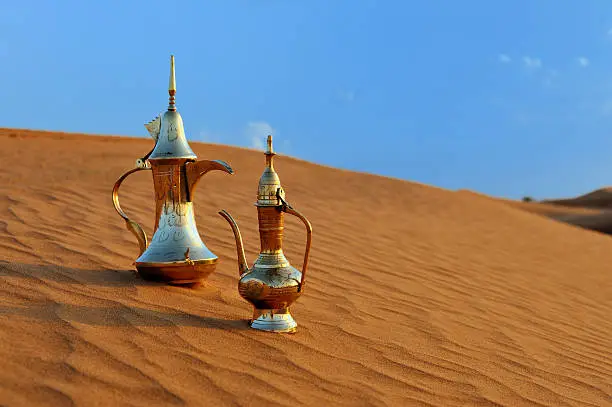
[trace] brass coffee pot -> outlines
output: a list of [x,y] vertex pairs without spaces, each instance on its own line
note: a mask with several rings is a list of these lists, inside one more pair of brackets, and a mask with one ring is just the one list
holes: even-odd
[[[137,238],[140,250],[139,256],[134,263],[139,274],[145,279],[162,281],[172,284],[195,284],[205,279],[215,270],[218,257],[207,248],[199,235],[194,216],[193,200],[195,186],[203,175],[212,170],[217,170],[233,174],[232,168],[226,162],[204,160],[196,161],[197,157],[187,142],[181,116],[176,110],[175,101],[176,88],[175,81],[174,56],[171,56],[171,64],[169,90],[169,105],[167,111],[145,125],[155,142],[153,149],[146,155],[136,161],[136,167],[120,177],[115,184],[112,193],[114,208],[125,221],[127,227]],[[152,238],[149,245],[145,232],[139,224],[129,219],[120,206],[118,192],[123,181],[131,174],[146,170],[152,170],[155,195],[155,221]]]
[[[295,332],[297,325],[288,308],[303,294],[312,236],[312,228],[310,223],[304,216],[285,201],[285,195],[278,176],[273,166],[272,136],[267,136],[266,167],[259,181],[257,205],[261,251],[253,266],[248,268],[241,235],[237,224],[230,214],[223,210],[218,213],[230,223],[236,242],[240,278],[238,284],[239,294],[253,305],[255,311],[249,325],[256,329],[275,332]],[[285,212],[299,218],[306,225],[307,237],[304,259],[301,272],[290,265],[283,252],[282,245]]]

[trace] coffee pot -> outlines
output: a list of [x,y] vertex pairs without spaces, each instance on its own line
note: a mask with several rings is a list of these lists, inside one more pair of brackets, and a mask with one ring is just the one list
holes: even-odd
[[[218,213],[230,223],[236,242],[239,274],[238,289],[240,296],[253,305],[255,311],[249,325],[255,329],[274,332],[296,332],[297,325],[288,308],[304,293],[305,279],[311,246],[312,232],[311,224],[304,216],[285,201],[285,194],[273,165],[272,135],[267,138],[266,167],[259,181],[257,202],[254,204],[257,208],[261,249],[260,254],[250,269],[245,256],[242,238],[237,223],[225,209]],[[306,247],[301,271],[290,265],[283,252],[284,212],[296,216],[303,222],[306,228]]]
[[[122,175],[115,184],[112,193],[113,205],[118,214],[124,219],[126,226],[138,239],[140,253],[134,264],[139,274],[145,279],[162,281],[172,284],[194,284],[205,280],[216,268],[218,257],[209,250],[202,240],[195,222],[193,202],[195,187],[202,176],[210,171],[221,171],[233,175],[233,169],[225,162],[218,160],[202,160],[196,161],[197,157],[190,147],[186,139],[181,115],[177,111],[175,103],[176,86],[175,79],[174,56],[170,57],[169,105],[167,110],[145,125],[155,143],[153,149],[143,157],[136,161],[136,167]],[[150,244],[145,233],[139,224],[129,219],[120,206],[118,192],[123,181],[131,174],[149,169],[152,173],[155,196],[155,219],[152,238]]]

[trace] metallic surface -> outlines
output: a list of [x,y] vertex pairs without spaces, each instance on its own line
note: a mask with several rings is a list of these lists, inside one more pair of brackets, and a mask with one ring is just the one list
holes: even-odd
[[273,157],[277,154],[273,152],[272,139],[270,135],[267,140],[267,151],[265,152],[266,160],[266,166],[262,175],[260,178],[258,186],[258,192],[256,206],[278,206],[282,204],[279,198],[284,198],[284,192],[281,185],[279,177],[274,168],[273,161]]
[[181,115],[176,111],[165,111],[161,118],[161,126],[157,142],[153,151],[149,157],[149,160],[164,159],[174,159],[179,158],[195,160],[197,157],[188,144],[186,139]]
[[157,117],[145,125],[145,127],[149,132],[151,136],[154,140],[156,143],[160,132],[161,122],[161,118],[159,114]]
[[[196,157],[187,143],[183,129],[182,120],[174,105],[175,84],[174,73],[174,57],[171,57],[170,96],[169,110],[145,125],[156,144],[151,152],[136,161],[136,167],[122,175],[114,186],[112,196],[115,209],[124,220],[128,229],[136,236],[140,249],[139,256],[135,262],[136,268],[143,278],[167,282],[173,284],[190,284],[199,282],[205,279],[215,270],[218,257],[206,247],[200,236],[195,220],[193,204],[194,188],[202,176],[210,171],[222,171],[233,175],[233,170],[226,162],[205,160],[195,161]],[[142,227],[127,216],[120,206],[118,193],[122,182],[131,174],[143,170],[152,170],[155,195],[155,223],[150,244]]]
[[129,218],[122,209],[119,202],[119,194],[118,196],[119,189],[122,183],[127,177],[133,173],[144,170],[149,168],[136,168],[127,172],[120,177],[116,182],[113,189],[112,194],[113,203],[116,210],[123,219],[125,220],[127,229],[131,231],[136,237],[138,241],[139,245],[140,255],[145,251],[148,244],[146,234],[142,228],[139,224],[129,219]]
[[171,56],[171,65],[169,87],[169,104],[168,109],[161,118],[161,122],[155,146],[148,160],[180,158],[195,160],[197,157],[190,147],[186,140],[182,118],[180,114],[176,111],[175,101],[176,87],[174,63],[174,56]]
[[[241,235],[238,225],[229,213],[223,210],[218,213],[229,222],[235,237],[240,277],[238,283],[239,294],[255,308],[250,324],[251,328],[273,332],[296,332],[297,324],[288,309],[303,293],[312,237],[312,228],[310,222],[300,213],[289,205],[284,199],[279,178],[273,167],[272,137],[268,135],[268,149],[266,153],[266,168],[259,182],[257,206],[261,251],[252,268],[248,267]],[[307,239],[302,272],[290,265],[283,252],[282,245],[285,213],[291,214],[299,218],[306,225]],[[274,195],[269,194],[274,187]]]

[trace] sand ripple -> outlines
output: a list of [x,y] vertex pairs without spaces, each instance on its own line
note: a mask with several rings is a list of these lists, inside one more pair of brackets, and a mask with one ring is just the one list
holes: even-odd
[[[131,269],[138,245],[114,211],[109,196],[114,181],[151,147],[150,140],[0,130],[2,169],[0,179],[0,323],[0,406],[112,406],[255,405],[278,406],[612,406],[612,238],[567,225],[483,196],[322,167],[280,156],[277,165],[289,201],[309,217],[315,230],[308,290],[293,308],[300,332],[287,337],[248,330],[249,306],[237,295],[235,250],[230,229],[216,213],[221,207],[233,213],[242,229],[250,262],[258,251],[254,193],[264,160],[260,153],[221,146],[194,144],[194,149],[201,158],[226,160],[236,169],[236,176],[213,174],[203,180],[196,195],[197,221],[204,241],[222,260],[206,286],[191,290],[144,282]],[[136,174],[124,183],[122,205],[150,233],[153,222],[151,174]],[[305,234],[298,219],[287,219],[286,256],[300,268]]]

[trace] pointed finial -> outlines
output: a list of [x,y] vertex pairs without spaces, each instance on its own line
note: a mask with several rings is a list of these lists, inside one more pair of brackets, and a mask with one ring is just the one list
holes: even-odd
[[272,156],[276,155],[273,150],[272,141],[272,135],[268,135],[267,140],[267,149],[265,153],[266,157],[266,166],[269,168],[273,168]]
[[175,74],[174,55],[171,55],[170,66],[170,70],[169,89],[168,89],[170,97],[169,98],[169,102],[168,111],[176,111],[175,101],[176,87]]

